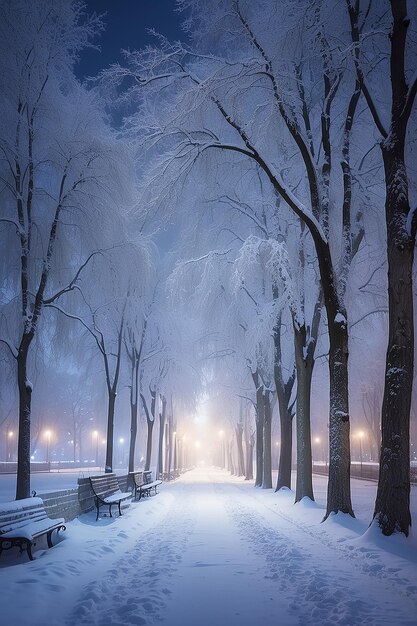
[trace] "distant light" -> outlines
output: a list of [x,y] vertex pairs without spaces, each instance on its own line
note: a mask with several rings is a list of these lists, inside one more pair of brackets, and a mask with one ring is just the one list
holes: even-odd
[[220,429],[218,433],[219,435],[219,436],[223,437],[224,435],[224,430],[222,429]]
[[119,439],[119,443],[122,444],[124,443],[124,438],[122,437]]
[[361,440],[365,435],[365,433],[363,431],[359,431],[358,434],[358,436]]
[[14,436],[14,432],[13,431],[9,431],[8,434],[9,438],[13,437]]
[[198,441],[195,442],[195,447],[198,448],[202,447],[201,446],[201,443]]
[[320,437],[315,437],[314,441],[316,442],[314,443],[320,443],[321,440]]

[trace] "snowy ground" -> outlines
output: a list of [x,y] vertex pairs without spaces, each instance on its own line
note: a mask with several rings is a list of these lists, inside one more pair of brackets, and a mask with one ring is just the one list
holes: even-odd
[[[366,532],[372,509],[376,484],[353,480],[356,520],[338,514],[322,525],[326,482],[323,477],[315,476],[316,503],[304,502],[294,506],[292,491],[276,493],[253,488],[252,484],[215,469],[199,469],[186,474],[173,483],[161,485],[159,495],[130,504],[121,518],[95,520],[95,513],[88,514],[68,524],[62,540],[52,549],[35,551],[36,560],[30,563],[25,555],[17,559],[6,552],[0,559],[1,624],[5,626],[72,626],[76,625],[119,626],[160,624],[164,626],[380,626],[417,626],[417,543],[415,537],[382,538],[373,528]],[[414,486],[412,493],[414,521],[417,513],[417,494]]]

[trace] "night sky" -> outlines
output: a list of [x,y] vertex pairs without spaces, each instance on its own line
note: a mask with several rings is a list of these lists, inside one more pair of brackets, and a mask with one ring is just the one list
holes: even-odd
[[152,28],[171,39],[184,39],[185,37],[181,29],[182,16],[175,12],[175,0],[85,0],[88,13],[106,14],[103,20],[106,26],[106,30],[96,42],[101,47],[101,51],[88,50],[83,53],[80,63],[76,66],[76,73],[79,78],[96,75],[100,70],[121,59],[120,49],[139,49],[157,40],[147,31]]

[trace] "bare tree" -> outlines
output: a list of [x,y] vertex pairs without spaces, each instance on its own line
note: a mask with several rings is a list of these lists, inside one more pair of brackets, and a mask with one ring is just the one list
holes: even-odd
[[[374,514],[383,534],[390,535],[395,532],[401,532],[408,536],[411,523],[410,506],[410,417],[414,359],[414,327],[412,273],[417,226],[417,211],[410,206],[409,191],[409,175],[406,156],[408,139],[410,135],[411,117],[417,91],[417,78],[415,74],[409,79],[407,68],[408,59],[414,54],[415,31],[411,34],[410,10],[415,9],[407,0],[392,0],[362,11],[360,0],[347,0],[347,7],[350,19],[357,79],[380,139],[379,144],[381,151],[385,177],[386,196],[385,201],[385,214],[387,234],[389,329],[381,423],[382,436],[380,459],[380,470]],[[384,66],[386,71],[382,78],[390,87],[390,103],[382,110],[373,91],[381,81],[381,69],[374,64],[372,58],[367,62],[365,38],[362,33],[369,23],[369,9],[375,10],[378,19],[383,11],[391,22],[386,33],[385,50],[388,54],[388,62]],[[372,21],[368,28],[375,38],[380,38],[379,33],[372,33]]]

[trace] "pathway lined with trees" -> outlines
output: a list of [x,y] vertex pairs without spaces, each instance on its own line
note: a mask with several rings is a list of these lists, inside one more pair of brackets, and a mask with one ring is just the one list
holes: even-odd
[[[354,515],[350,491],[351,448],[358,436],[361,462],[365,435],[369,459],[382,461],[373,518],[383,535],[410,534],[410,450],[416,455],[416,415],[412,400],[414,369],[413,266],[416,230],[415,202],[417,190],[414,170],[416,73],[413,69],[417,14],[416,4],[403,0],[327,2],[260,1],[224,0],[213,7],[203,0],[177,0],[186,23],[183,42],[156,38],[154,47],[124,53],[124,63],[113,65],[88,84],[77,81],[74,67],[83,50],[97,42],[104,23],[76,2],[36,0],[3,3],[0,12],[0,84],[4,113],[0,121],[0,361],[0,422],[5,461],[17,461],[16,499],[31,495],[30,463],[46,451],[46,462],[72,454],[74,461],[104,457],[104,471],[141,465],[163,475],[196,457],[188,438],[196,420],[213,424],[212,433],[203,443],[208,453],[220,443],[214,431],[223,432],[222,459],[232,474],[254,477],[256,486],[271,490],[274,443],[279,437],[279,473],[276,488],[291,487],[291,466],[296,453],[297,474],[295,500],[313,499],[312,464],[315,436],[325,440],[329,477],[325,520],[335,513]],[[117,129],[109,122],[112,109],[127,116]]]

